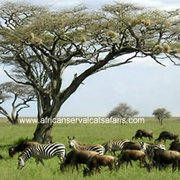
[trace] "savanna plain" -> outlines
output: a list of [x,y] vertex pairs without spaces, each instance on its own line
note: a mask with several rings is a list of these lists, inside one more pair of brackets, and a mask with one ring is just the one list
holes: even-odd
[[[17,163],[18,153],[13,158],[9,157],[8,152],[8,148],[22,138],[26,138],[31,139],[36,126],[35,124],[29,124],[11,125],[4,119],[0,119],[0,154],[4,157],[0,162],[0,180],[36,180],[34,179],[43,180],[76,180],[86,179],[99,180],[144,180],[180,180],[180,172],[176,171],[172,173],[171,167],[165,168],[167,169],[161,171],[154,169],[149,173],[145,168],[139,168],[139,162],[133,162],[133,167],[124,165],[117,171],[110,172],[108,167],[102,167],[101,173],[97,173],[90,177],[83,177],[82,169],[81,167],[78,173],[75,169],[73,173],[71,169],[70,169],[65,172],[61,172],[59,166],[57,157],[48,160],[44,160],[45,165],[43,166],[40,164],[36,165],[35,160],[32,158],[27,161],[25,167],[21,170],[17,170]],[[118,124],[56,124],[53,129],[52,134],[54,142],[61,143],[65,144],[68,153],[70,151],[67,137],[70,136],[70,137],[75,136],[78,141],[84,144],[102,144],[110,140],[121,139],[127,139],[131,140],[137,129],[143,129],[152,130],[153,132],[154,139],[151,141],[147,139],[143,139],[142,141],[147,142],[153,142],[158,136],[161,131],[166,130],[180,134],[180,118],[175,118],[166,119],[161,127],[156,119],[152,118],[145,118],[145,122],[140,124],[125,124],[127,125]],[[170,141],[168,140],[165,145],[168,150]],[[136,140],[137,142],[141,140]]]

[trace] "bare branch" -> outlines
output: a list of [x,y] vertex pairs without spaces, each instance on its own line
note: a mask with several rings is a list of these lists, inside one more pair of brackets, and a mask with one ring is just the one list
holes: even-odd
[[31,83],[27,82],[25,82],[19,81],[12,76],[5,70],[4,69],[5,74],[11,79],[15,82],[19,84],[28,85],[33,85]]

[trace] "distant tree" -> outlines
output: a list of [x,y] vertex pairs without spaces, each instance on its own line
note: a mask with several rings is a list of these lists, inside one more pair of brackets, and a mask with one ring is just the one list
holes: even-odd
[[133,117],[139,114],[140,113],[136,110],[133,110],[130,106],[125,103],[122,103],[120,104],[111,111],[108,115],[109,119],[111,117],[115,117],[129,119],[127,118]]
[[166,118],[170,118],[171,116],[170,112],[169,112],[164,108],[159,108],[153,111],[153,115],[158,119],[160,124],[162,125],[163,124],[163,120]]
[[[21,85],[11,82],[5,82],[7,83],[0,84],[0,114],[1,114],[6,117],[11,124],[18,124],[18,122],[19,112],[25,108],[26,108],[30,107],[28,103],[29,102],[35,100],[35,95],[31,87],[25,86],[26,85]],[[12,99],[12,102],[11,107],[12,105],[11,113],[7,113],[9,112],[2,106],[5,101]]]

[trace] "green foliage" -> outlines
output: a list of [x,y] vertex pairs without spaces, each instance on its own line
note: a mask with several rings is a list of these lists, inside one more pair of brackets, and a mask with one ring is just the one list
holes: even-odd
[[[1,179],[6,180],[23,180],[25,179],[30,180],[39,178],[39,180],[60,179],[72,180],[79,179],[77,180],[86,179],[95,180],[110,179],[115,180],[119,179],[124,180],[130,179],[139,180],[153,180],[151,179],[163,180],[161,179],[167,180],[171,179],[175,180],[179,180],[179,172],[177,171],[173,173],[172,172],[170,167],[165,170],[159,171],[154,169],[149,173],[143,168],[139,168],[139,162],[133,162],[133,167],[128,166],[126,169],[126,165],[122,166],[118,172],[114,172],[110,173],[107,167],[103,167],[101,174],[95,174],[94,176],[85,178],[82,175],[82,168],[78,174],[76,170],[72,173],[71,169],[68,171],[63,173],[59,171],[58,158],[54,158],[44,161],[45,165],[44,167],[40,164],[36,166],[35,160],[32,158],[28,160],[25,167],[21,170],[17,170],[17,160],[18,154],[12,158],[8,157],[8,147],[10,147],[5,145],[14,144],[17,139],[22,140],[27,137],[31,139],[32,135],[35,125],[29,124],[24,125],[12,126],[4,122],[0,122],[0,131],[2,135],[0,137],[0,153],[6,160],[0,160],[0,165]],[[172,118],[171,121],[166,121],[164,126],[157,126],[157,121],[152,118],[145,118],[145,124],[129,124],[125,125],[115,124],[64,124],[56,125],[53,130],[52,134],[55,142],[60,142],[65,144],[69,152],[67,136],[75,136],[77,140],[85,144],[94,144],[99,143],[101,144],[111,139],[117,139],[124,138],[131,139],[137,129],[140,128],[154,131],[154,138],[158,137],[159,133],[164,130],[166,130],[180,134],[180,130],[179,126],[180,118]],[[169,148],[170,141],[167,141],[166,148]],[[144,141],[148,141],[147,139]]]
[[111,111],[110,112],[108,115],[108,117],[115,117],[124,118],[126,119],[130,117],[133,117],[139,114],[140,113],[136,110],[132,109],[129,105],[125,103],[122,103],[120,104]]
[[170,112],[168,111],[164,108],[159,108],[153,111],[153,115],[158,119],[161,125],[162,125],[162,121],[166,118],[170,118],[171,116]]

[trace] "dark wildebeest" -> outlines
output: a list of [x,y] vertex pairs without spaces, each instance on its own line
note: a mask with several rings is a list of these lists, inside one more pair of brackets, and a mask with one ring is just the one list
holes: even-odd
[[91,175],[92,174],[94,170],[100,172],[100,166],[108,166],[110,171],[111,171],[115,168],[116,164],[116,161],[114,157],[109,155],[102,155],[96,154],[98,155],[94,155],[90,160],[88,164],[87,168],[85,168],[83,172],[84,176],[89,175]]
[[162,131],[157,139],[155,139],[155,142],[159,142],[157,141],[161,142],[159,141],[164,140],[164,144],[165,143],[167,139],[172,140],[178,140],[178,134],[169,132],[167,131]]
[[180,141],[175,141],[171,142],[169,150],[174,150],[180,152]]
[[122,149],[122,151],[127,150],[141,150],[142,148],[142,147],[141,143],[138,143],[129,141],[129,142],[124,143],[124,145]]
[[152,131],[148,131],[143,129],[138,129],[135,134],[132,138],[133,139],[138,139],[138,138],[142,139],[142,137],[146,137],[149,138],[150,141],[153,137],[153,132]]
[[150,157],[150,163],[156,167],[156,168],[158,167],[160,171],[162,168],[166,168],[168,165],[172,164],[172,171],[175,171],[178,166],[178,170],[180,167],[180,153],[176,151],[166,150],[158,149],[154,148],[153,150],[152,148],[152,152],[151,150],[149,155]]
[[65,171],[63,170],[70,166],[73,166],[73,170],[75,165],[76,168],[78,172],[78,164],[85,164],[87,165],[93,156],[98,154],[98,152],[85,150],[77,150],[75,149],[73,150],[67,154],[65,161],[60,165],[60,170],[63,171]]
[[23,141],[18,144],[9,148],[9,156],[12,157],[18,152],[22,152],[23,151],[28,147],[40,144],[38,142],[28,141]]
[[142,167],[142,162],[145,166],[147,164],[145,160],[146,157],[145,152],[137,150],[124,150],[126,151],[122,151],[122,152],[118,157],[118,168],[121,167],[119,166],[125,162],[127,163],[126,165],[127,167],[129,162],[132,167],[132,163],[131,160],[135,161],[139,160],[140,162],[140,167]]

